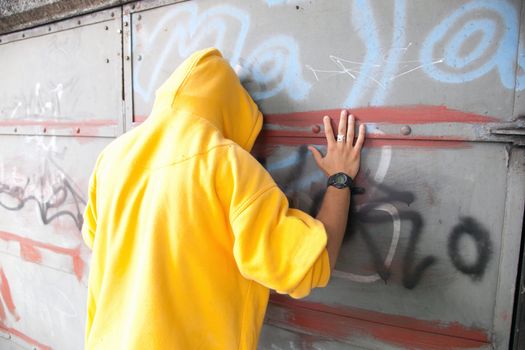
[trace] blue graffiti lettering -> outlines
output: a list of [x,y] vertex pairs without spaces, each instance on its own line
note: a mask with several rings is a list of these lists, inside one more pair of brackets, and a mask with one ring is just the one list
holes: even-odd
[[379,82],[381,88],[377,88],[371,102],[372,105],[383,105],[387,91],[389,90],[390,86],[393,81],[395,72],[397,71],[400,59],[406,50],[405,28],[406,24],[406,0],[395,0],[394,19],[394,26],[391,47],[389,51],[382,77]]
[[[471,2],[461,7],[434,28],[423,43],[420,54],[420,58],[424,72],[432,78],[442,82],[451,83],[462,83],[474,80],[486,74],[495,68],[498,70],[502,84],[505,88],[513,89],[516,83],[514,77],[516,56],[518,41],[518,18],[515,8],[510,4],[504,1],[497,1],[481,0]],[[472,13],[478,16],[483,11],[490,11],[498,15],[504,25],[498,22],[493,15],[489,17],[467,20],[456,33],[451,36],[451,28],[457,28],[463,18],[470,17]],[[477,34],[481,34],[482,38],[479,42],[468,54],[461,56],[461,48]],[[440,51],[444,54],[442,64],[438,65],[431,64],[436,60],[435,55],[440,55]],[[496,38],[496,28],[502,28],[500,37]],[[496,45],[494,52],[487,52]]]
[[291,38],[287,36],[276,36],[260,44],[250,55],[246,61],[247,68],[250,73],[253,81],[257,83],[257,87],[249,86],[250,93],[255,100],[259,100],[268,98],[277,95],[280,91],[285,90],[290,97],[295,100],[299,100],[303,99],[308,95],[311,85],[303,79],[299,59],[299,49],[295,41]]
[[[144,87],[139,78],[143,64],[137,64],[134,68],[133,76],[134,84],[134,91],[147,101],[151,99],[154,89],[159,83],[160,74],[164,70],[174,50],[179,57],[186,57],[196,50],[208,46],[214,46],[220,48],[225,48],[225,39],[230,37],[227,30],[227,20],[235,22],[239,30],[234,41],[232,50],[229,59],[232,64],[238,63],[250,24],[249,14],[232,6],[226,5],[212,8],[198,15],[198,6],[192,2],[177,7],[162,18],[149,36],[149,42],[151,46],[156,44],[163,29],[170,28],[170,37],[163,44],[164,49],[159,56],[151,74],[148,75],[148,85]],[[209,40],[211,35],[215,36],[213,41]]]
[[[250,26],[250,18],[249,14],[233,6],[223,5],[213,7],[199,14],[198,7],[196,3],[186,3],[178,6],[163,17],[148,36],[148,43],[144,50],[147,54],[161,39],[163,49],[158,57],[151,73],[141,75],[144,66],[143,62],[138,62],[134,65],[133,76],[134,92],[145,101],[151,101],[154,90],[165,72],[169,62],[176,62],[173,57],[185,58],[198,49],[211,46],[219,48],[225,55],[232,66],[238,65],[243,51]],[[243,63],[247,71],[252,74],[251,81],[255,84],[252,96],[257,100],[265,99],[278,94],[284,90],[294,100],[304,99],[310,91],[310,84],[303,79],[300,67],[299,54],[299,48],[295,40],[288,36],[280,35],[267,40],[257,47]],[[159,36],[169,27],[169,36],[167,40]],[[134,41],[134,52],[138,42]],[[147,78],[147,83],[142,82],[143,78]]]
[[349,94],[346,99],[345,104],[350,107],[355,107],[365,91],[365,84],[370,81],[368,77],[376,66],[382,62],[382,57],[381,46],[374,16],[369,1],[363,0],[357,0],[353,2],[352,15],[352,22],[359,37],[366,46],[366,53],[364,58],[364,62],[359,73],[355,78],[355,82]]

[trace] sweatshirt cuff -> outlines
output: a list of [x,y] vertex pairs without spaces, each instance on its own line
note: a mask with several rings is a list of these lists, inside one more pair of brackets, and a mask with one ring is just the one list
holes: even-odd
[[331,275],[331,271],[328,253],[326,249],[323,249],[322,253],[315,262],[311,269],[307,273],[301,282],[291,291],[287,292],[292,298],[303,298],[309,295],[311,291],[311,289],[319,287],[325,287],[328,283]]

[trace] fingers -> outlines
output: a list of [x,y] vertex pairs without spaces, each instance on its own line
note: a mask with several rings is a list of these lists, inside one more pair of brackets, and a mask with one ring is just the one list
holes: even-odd
[[[346,136],[347,132],[347,112],[346,110],[342,110],[340,113],[340,119],[338,129],[338,135],[342,135]],[[346,142],[340,142],[339,143],[343,144]],[[348,137],[346,141],[350,140],[348,139]],[[352,142],[351,139],[350,142]]]
[[355,144],[355,149],[358,151],[360,151],[363,145],[365,138],[365,132],[366,132],[364,123],[359,126],[359,132],[357,140]]
[[318,166],[322,165],[321,164],[322,156],[320,152],[314,147],[312,146],[308,146],[308,150],[312,153],[312,155]]
[[325,134],[327,141],[328,146],[333,146],[335,143],[334,135],[331,123],[330,117],[326,116],[323,119],[324,128]]
[[351,113],[348,118],[348,125],[346,139],[347,137],[347,142],[351,145],[353,144],[354,138],[355,120],[354,116]]

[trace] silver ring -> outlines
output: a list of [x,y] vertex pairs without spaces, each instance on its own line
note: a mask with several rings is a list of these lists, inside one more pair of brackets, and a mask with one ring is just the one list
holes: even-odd
[[344,142],[346,139],[345,135],[341,134],[338,134],[337,136],[337,140],[335,141],[340,142]]

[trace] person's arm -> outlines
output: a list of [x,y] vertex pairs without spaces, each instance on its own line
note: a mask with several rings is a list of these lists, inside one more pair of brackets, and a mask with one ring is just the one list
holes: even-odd
[[[327,154],[323,157],[317,149],[311,146],[309,148],[319,168],[328,176],[341,172],[345,173],[354,179],[359,170],[360,162],[360,155],[365,136],[365,127],[362,123],[359,128],[358,136],[355,145],[353,142],[354,138],[355,120],[352,115],[348,116],[347,110],[342,109],[338,129],[338,134],[345,136],[346,140],[340,141],[336,141],[331,125],[330,119],[327,115],[323,119],[324,126],[327,143]],[[333,186],[329,186],[324,196],[322,204],[318,214],[316,218],[324,224],[327,234],[327,249],[329,257],[331,270],[334,269],[342,242],[347,223],[351,194],[349,188],[339,189]]]

